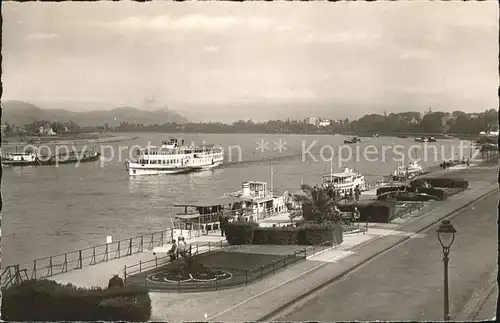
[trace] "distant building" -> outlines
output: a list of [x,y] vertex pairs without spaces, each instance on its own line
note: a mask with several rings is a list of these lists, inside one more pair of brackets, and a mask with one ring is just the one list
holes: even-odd
[[318,120],[317,117],[308,117],[305,121],[305,123],[313,125],[317,126],[316,125],[318,124]]
[[319,126],[322,127],[327,127],[331,125],[331,121],[329,120],[322,120],[319,122]]

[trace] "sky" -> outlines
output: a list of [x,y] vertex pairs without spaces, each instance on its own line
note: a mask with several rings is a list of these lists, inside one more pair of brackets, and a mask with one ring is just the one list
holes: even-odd
[[154,2],[150,3],[116,2],[79,3],[3,2],[3,100],[23,100],[47,108],[63,108],[76,111],[107,109],[123,106],[151,109],[167,107],[191,118],[200,120],[298,118],[313,115],[327,117],[355,117],[367,113],[434,110],[450,111],[459,110],[475,112],[498,107],[498,6],[496,1],[472,2],[378,2],[243,2],[239,3],[217,2]]

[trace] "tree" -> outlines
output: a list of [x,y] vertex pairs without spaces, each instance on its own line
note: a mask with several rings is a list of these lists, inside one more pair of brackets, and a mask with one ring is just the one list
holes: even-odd
[[341,219],[341,214],[335,209],[336,201],[329,194],[328,189],[316,187],[304,184],[301,188],[305,194],[302,198],[302,207],[304,220],[321,224],[329,222],[339,223]]

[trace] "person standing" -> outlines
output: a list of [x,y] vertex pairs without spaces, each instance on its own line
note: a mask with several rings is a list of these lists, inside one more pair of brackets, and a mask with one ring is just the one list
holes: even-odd
[[170,261],[174,261],[177,257],[177,246],[176,241],[174,238],[172,241],[172,245],[170,250],[168,252],[168,256],[169,254]]
[[124,282],[122,278],[117,274],[116,274],[109,280],[108,284],[108,288],[115,288],[113,287],[123,288],[124,286]]

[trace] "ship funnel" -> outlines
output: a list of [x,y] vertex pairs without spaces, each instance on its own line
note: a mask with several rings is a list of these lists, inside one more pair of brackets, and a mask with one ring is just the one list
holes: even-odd
[[242,195],[244,196],[248,196],[252,195],[250,193],[250,183],[248,182],[244,182],[242,185]]

